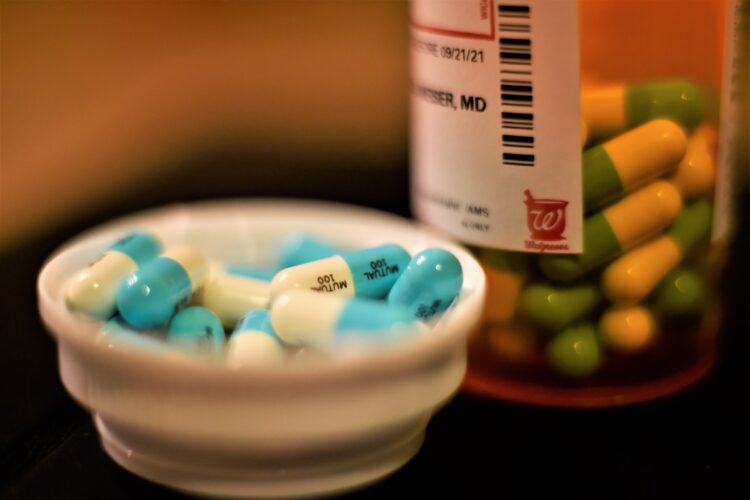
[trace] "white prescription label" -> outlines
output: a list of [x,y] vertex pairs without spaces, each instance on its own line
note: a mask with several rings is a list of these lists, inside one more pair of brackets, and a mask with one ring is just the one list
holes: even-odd
[[526,0],[522,2],[490,0],[411,0],[411,67],[412,201],[417,217],[468,243],[495,248],[532,252],[581,253],[583,213],[579,103],[579,62],[577,1]]

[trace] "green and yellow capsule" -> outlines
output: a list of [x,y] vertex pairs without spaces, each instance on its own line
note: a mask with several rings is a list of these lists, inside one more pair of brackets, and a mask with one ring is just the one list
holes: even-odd
[[677,122],[690,131],[703,119],[706,106],[706,99],[699,87],[687,81],[670,81],[628,85],[618,84],[584,89],[581,94],[581,113],[588,126],[589,137],[604,137],[613,135],[656,118],[666,118]]
[[674,185],[665,181],[656,181],[628,195],[604,210],[586,218],[583,227],[583,253],[575,255],[548,254],[539,256],[539,265],[543,273],[552,280],[563,282],[571,282],[617,257],[625,251],[666,228],[677,217],[682,207],[681,195]]
[[674,122],[663,119],[656,119],[622,134],[607,142],[589,149],[583,155],[583,183],[584,205],[587,212],[601,207],[651,180],[668,172],[676,167],[685,154],[687,145],[687,138],[682,128]]
[[688,206],[682,211],[666,234],[637,247],[616,260],[605,269],[602,276],[602,287],[606,296],[612,301],[619,304],[630,304],[639,302],[651,293],[666,275],[670,271],[699,244],[708,239],[712,220],[712,208],[710,203],[704,200],[699,200]]

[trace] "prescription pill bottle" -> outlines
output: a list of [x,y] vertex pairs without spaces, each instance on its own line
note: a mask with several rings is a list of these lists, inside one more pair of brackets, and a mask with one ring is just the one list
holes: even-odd
[[659,0],[414,0],[410,1],[412,205],[416,217],[440,229],[473,248],[483,264],[489,282],[483,328],[471,336],[465,388],[473,393],[526,403],[576,407],[622,405],[661,397],[690,386],[708,373],[715,361],[722,311],[720,287],[733,227],[733,154],[740,111],[735,100],[747,44],[742,27],[748,4],[743,0],[663,1]]

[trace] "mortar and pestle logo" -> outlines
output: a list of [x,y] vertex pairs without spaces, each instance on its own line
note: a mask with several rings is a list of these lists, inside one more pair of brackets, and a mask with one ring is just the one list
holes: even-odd
[[563,235],[566,226],[565,209],[569,201],[550,199],[534,199],[529,189],[525,189],[524,194],[527,198],[524,200],[527,210],[527,225],[533,239],[547,241],[556,241],[566,239]]

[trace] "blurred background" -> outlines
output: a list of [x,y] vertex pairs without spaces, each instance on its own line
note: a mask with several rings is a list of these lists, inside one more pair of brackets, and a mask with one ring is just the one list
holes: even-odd
[[[327,198],[406,210],[407,140],[408,3],[404,1],[226,2],[88,2],[2,2],[2,167],[0,181],[0,253],[6,253],[34,236],[72,224],[100,222],[120,212],[173,201],[255,195]],[[355,172],[378,171],[359,183]]]

